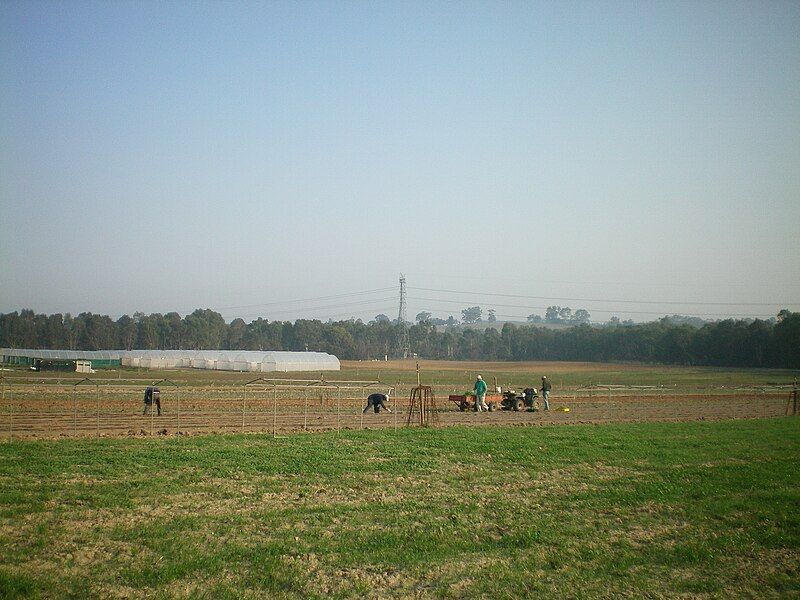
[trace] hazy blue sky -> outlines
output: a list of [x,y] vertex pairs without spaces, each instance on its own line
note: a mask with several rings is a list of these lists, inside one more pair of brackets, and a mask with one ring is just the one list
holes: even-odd
[[800,2],[480,2],[285,2],[281,3],[5,2],[0,10],[0,313],[29,307],[39,312],[147,313],[210,307],[232,317],[283,319],[397,316],[399,272],[409,279],[409,318],[424,309],[444,317],[476,303],[503,316],[523,316],[552,304],[587,308],[597,321],[615,314],[640,320],[670,313],[721,315],[773,315],[781,306],[800,311]]

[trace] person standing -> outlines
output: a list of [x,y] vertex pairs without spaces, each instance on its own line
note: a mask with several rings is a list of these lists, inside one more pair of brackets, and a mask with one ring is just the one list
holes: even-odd
[[542,381],[541,388],[544,405],[544,410],[549,410],[549,397],[552,385],[546,376],[542,376]]
[[475,393],[475,409],[478,413],[484,410],[488,411],[489,408],[485,401],[487,386],[481,375],[479,374],[475,383],[474,389]]

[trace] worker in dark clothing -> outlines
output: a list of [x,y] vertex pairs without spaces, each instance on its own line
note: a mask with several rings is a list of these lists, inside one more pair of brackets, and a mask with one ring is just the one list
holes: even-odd
[[549,410],[549,398],[552,385],[546,376],[542,376],[542,382],[541,387],[542,395],[544,403],[544,410]]
[[144,395],[144,406],[143,415],[147,414],[152,408],[152,404],[155,403],[157,411],[157,415],[160,417],[161,413],[160,392],[159,388],[151,386],[147,386]]
[[367,399],[367,405],[361,413],[366,413],[372,407],[375,413],[379,413],[381,408],[385,409],[390,413],[392,413],[391,409],[385,404],[388,400],[388,395],[380,393],[374,393],[369,395]]

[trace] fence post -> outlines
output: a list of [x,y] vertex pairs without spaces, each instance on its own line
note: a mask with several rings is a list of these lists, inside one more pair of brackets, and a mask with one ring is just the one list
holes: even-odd
[[303,427],[305,432],[306,431],[308,430],[307,424],[308,404],[308,391],[306,387],[304,390],[304,422]]
[[273,385],[273,438],[277,437],[276,436],[277,420],[277,387]]
[[798,392],[797,383],[795,379],[795,382],[792,395],[793,397],[793,416],[797,416],[798,412]]
[[242,405],[242,421],[241,430],[243,434],[245,431],[245,423],[246,405],[247,393],[247,389],[245,386]]
[[[0,377],[0,392],[2,399],[2,407],[5,408],[5,383],[4,378]],[[11,406],[9,409],[9,427],[12,428],[12,420],[13,416],[12,415],[13,409]],[[13,433],[11,429],[9,431],[9,443],[12,441]]]
[[176,411],[177,415],[176,416],[176,432],[179,433],[180,431],[180,388],[176,388],[176,405],[177,403]]
[[[360,414],[360,430],[363,430],[363,410]],[[364,389],[363,387],[361,388],[362,392],[361,396],[363,397]]]
[[[395,406],[396,406],[394,413],[394,429],[396,432],[397,428],[397,414],[399,411],[399,406],[397,402],[395,402]],[[397,399],[399,392],[399,381],[398,381],[395,388],[395,396]]]
[[[49,417],[44,420],[45,424],[47,437],[50,438],[54,437],[53,431],[54,425],[53,420]],[[59,384],[60,386],[60,382],[59,380]]]
[[154,427],[154,423],[155,407],[154,400],[152,400],[150,407],[150,412],[151,416],[150,423],[150,436],[152,437],[154,433],[153,434]]
[[77,415],[76,394],[76,390],[73,386],[72,402],[73,406],[73,435],[77,438]]
[[100,432],[100,396],[99,385],[96,385],[96,437],[99,438]]
[[340,415],[341,393],[341,388],[337,388],[337,435],[341,434],[340,433]]
[[9,388],[9,393],[10,403],[9,408],[9,443],[13,442],[13,389]]

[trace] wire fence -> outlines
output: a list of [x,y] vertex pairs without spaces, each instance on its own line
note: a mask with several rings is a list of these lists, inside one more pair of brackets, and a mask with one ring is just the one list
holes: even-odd
[[[214,385],[186,385],[172,381],[83,379],[79,381],[41,382],[0,378],[0,434],[5,441],[42,438],[188,435],[218,433],[270,433],[274,434],[404,427],[413,386],[367,381],[286,380],[261,378],[242,384]],[[679,390],[658,386],[632,386],[596,385],[556,391],[550,397],[550,411],[542,410],[541,402],[521,411],[499,410],[489,413],[462,412],[457,402],[449,400],[450,394],[462,393],[455,386],[433,385],[438,425],[533,425],[551,423],[579,423],[769,418],[799,413],[796,386],[718,387]],[[387,410],[364,412],[367,396],[375,392],[388,394]],[[160,387],[160,407],[143,403],[143,391],[148,385]],[[494,399],[500,409],[501,396],[490,394],[487,399]]]

